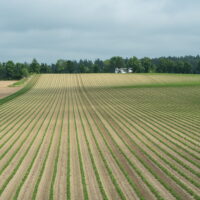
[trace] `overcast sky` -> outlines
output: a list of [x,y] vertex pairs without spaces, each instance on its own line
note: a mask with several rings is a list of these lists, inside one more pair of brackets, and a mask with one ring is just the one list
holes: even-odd
[[55,62],[58,58],[69,59],[93,59],[97,58],[106,59],[112,56],[118,56],[129,57],[133,56],[142,57],[147,56],[152,57],[167,56],[196,55],[200,53],[200,0],[72,0],[0,0],[0,62],[9,60],[9,59],[22,62],[26,61],[30,62],[34,58],[41,62]]

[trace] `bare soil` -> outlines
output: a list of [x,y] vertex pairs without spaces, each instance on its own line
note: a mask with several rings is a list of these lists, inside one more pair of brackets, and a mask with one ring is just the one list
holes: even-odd
[[0,81],[0,99],[1,99],[14,93],[21,89],[23,87],[7,87],[9,86],[18,81]]

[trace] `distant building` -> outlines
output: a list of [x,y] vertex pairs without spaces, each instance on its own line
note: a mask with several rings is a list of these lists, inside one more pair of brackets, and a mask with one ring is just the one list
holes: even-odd
[[122,74],[127,73],[133,73],[133,72],[132,68],[115,68],[115,73],[124,73]]
[[133,69],[132,68],[128,68],[128,73],[133,73]]

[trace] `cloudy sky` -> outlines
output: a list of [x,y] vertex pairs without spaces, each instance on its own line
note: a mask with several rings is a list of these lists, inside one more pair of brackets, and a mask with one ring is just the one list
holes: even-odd
[[34,58],[41,62],[55,62],[58,58],[71,59],[93,59],[97,58],[106,59],[112,56],[118,56],[129,57],[133,56],[142,57],[147,56],[152,57],[167,56],[196,55],[200,53],[200,0],[72,0],[0,0],[0,62],[11,59],[17,62],[30,61]]

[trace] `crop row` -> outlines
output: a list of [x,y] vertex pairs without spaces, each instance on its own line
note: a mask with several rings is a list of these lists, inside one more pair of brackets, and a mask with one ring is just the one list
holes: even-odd
[[[90,100],[91,98],[92,103],[93,101],[95,105],[99,105],[97,103],[97,102],[94,101],[94,97],[93,99],[91,95],[89,98]],[[105,97],[101,99],[101,103],[104,99],[105,100],[106,97]],[[109,119],[113,117],[109,116]],[[103,107],[102,105],[101,110]],[[93,93],[93,95],[94,95],[94,94]],[[102,99],[103,99],[103,100],[102,101]],[[104,105],[105,105],[105,104],[104,103]],[[99,106],[97,106],[97,107],[98,107]],[[99,112],[100,112],[100,111],[99,110]],[[177,180],[176,179],[176,181],[177,181]]]
[[[5,125],[8,121],[9,123],[14,122],[21,116],[22,116],[22,118],[28,114],[34,107],[38,102],[38,98],[42,97],[38,94],[37,84],[43,86],[47,83],[40,81],[40,79],[39,79],[34,87],[29,92],[29,94],[24,95],[15,99],[15,101],[9,102],[9,104],[4,104],[4,109],[5,109],[4,113],[2,108],[1,111],[2,115],[1,120],[1,127],[5,126]],[[44,96],[44,93],[46,93],[49,91],[45,88],[39,90]],[[28,109],[24,110],[24,108],[25,107]],[[17,121],[19,121],[22,119],[20,118],[21,119]],[[3,131],[3,129],[0,130]]]
[[[44,116],[41,124],[38,129],[38,130],[33,139],[29,145],[27,149],[28,150],[29,150],[34,143],[35,140],[37,135],[38,135],[43,124],[48,115],[48,113],[51,111],[49,110],[45,116]],[[16,172],[16,171],[19,167],[25,157],[28,152],[28,151],[25,151],[25,152],[21,158],[12,174],[10,176],[8,180],[9,180],[13,177]],[[54,104],[54,101],[51,102],[50,100],[48,104],[48,102],[44,102],[50,107]],[[5,181],[4,185],[4,189],[5,187],[8,183],[8,181]],[[39,123],[39,120],[34,124],[35,126],[38,121]],[[54,95],[54,99],[56,97],[55,93]],[[43,115],[41,113],[40,119]],[[32,131],[34,127],[33,125],[32,129]],[[45,109],[43,112],[44,114]],[[0,191],[3,191],[3,187],[2,190]],[[20,147],[22,145],[21,143]],[[19,149],[20,148],[16,149],[19,150]]]
[[[94,111],[92,115],[90,112],[91,117],[94,121],[96,125],[98,128],[98,130],[104,141],[111,154],[118,165],[120,169],[123,173],[126,178],[140,198],[141,199],[143,199],[143,197],[141,193],[139,192],[139,188],[136,187],[133,181],[128,175],[124,168],[122,166],[120,162],[117,157],[117,155],[116,157],[106,141],[105,136],[103,136],[102,131],[102,125],[101,128],[99,127],[98,122],[99,122],[102,120],[99,118],[95,120],[93,119],[97,118],[93,116],[95,115]],[[151,190],[155,195],[158,199],[162,199],[158,192],[156,190],[152,185],[150,188]],[[142,174],[139,170],[138,168],[137,172],[143,180],[145,179],[142,175]],[[93,133],[93,136],[95,140],[95,133]],[[83,95],[82,98],[80,101],[80,102],[83,101]],[[97,139],[96,141],[96,145],[98,145]],[[130,159],[129,161],[129,165],[131,163]],[[149,183],[147,182],[149,181],[145,180],[147,184]],[[103,122],[100,123],[103,125]],[[84,103],[85,104],[86,104],[85,100]],[[132,165],[133,166],[134,166],[133,162]],[[108,134],[110,133],[108,132],[107,132]],[[114,151],[115,153],[116,151],[116,150]],[[128,159],[127,156],[126,159]],[[104,128],[106,131],[105,127]],[[91,129],[92,131],[92,128]],[[118,147],[119,149],[119,146]],[[121,152],[122,154],[122,151]],[[136,167],[135,168],[136,170]]]

